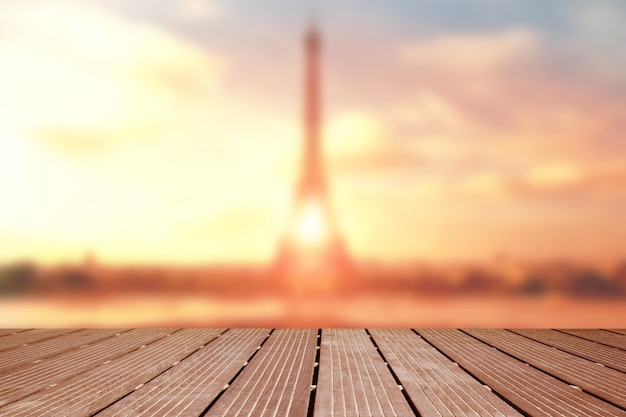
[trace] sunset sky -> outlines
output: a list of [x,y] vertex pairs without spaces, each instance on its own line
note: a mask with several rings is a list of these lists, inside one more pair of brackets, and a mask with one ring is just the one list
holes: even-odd
[[297,176],[302,140],[302,37],[314,3],[323,39],[324,146],[335,211],[349,247],[356,256],[387,261],[488,259],[498,252],[525,259],[565,258],[586,260],[626,258],[626,2],[606,0],[343,0],[339,1],[245,0],[5,0],[0,3],[0,262],[30,259],[49,263],[81,260],[89,250],[105,263],[154,262],[164,263],[261,262],[271,259],[283,230]]

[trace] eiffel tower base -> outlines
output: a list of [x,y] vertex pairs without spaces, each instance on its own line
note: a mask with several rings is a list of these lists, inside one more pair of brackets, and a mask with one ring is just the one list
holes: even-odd
[[281,292],[295,296],[304,296],[346,294],[352,292],[355,288],[355,273],[353,265],[341,243],[337,242],[324,249],[322,253],[307,254],[287,242],[282,247],[272,267],[272,274],[274,282]]

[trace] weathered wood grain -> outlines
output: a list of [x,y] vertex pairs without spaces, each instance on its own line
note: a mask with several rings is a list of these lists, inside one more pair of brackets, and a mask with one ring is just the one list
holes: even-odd
[[605,417],[626,416],[625,350],[613,345],[621,345],[623,335],[617,330],[418,330],[372,329],[370,337],[365,329],[327,329],[322,332],[317,389],[311,392],[317,348],[317,329],[274,331],[268,339],[268,329],[223,329],[55,330],[7,330],[0,337],[6,349],[0,352],[0,417],[47,416],[173,416],[188,417],[234,415],[257,416],[307,416],[312,409],[314,416],[412,416],[415,409],[421,416],[518,416],[518,410],[530,416],[580,416]]
[[64,353],[60,355],[10,371],[0,378],[0,407],[43,389],[56,385],[76,375],[97,367],[107,361],[112,360],[161,338],[172,332],[174,330],[144,329],[138,329],[123,333],[110,339],[106,339],[84,348]]
[[33,394],[16,403],[12,403],[0,409],[0,416],[12,417],[41,416],[52,416],[77,417],[90,416],[109,405],[161,373],[217,337],[223,331],[218,329],[187,329],[175,332],[144,347],[62,382],[51,388]]
[[522,416],[518,412],[453,363],[411,330],[405,329],[371,329],[370,333],[420,413],[424,417],[451,416]]
[[458,330],[438,329],[439,330],[420,329],[419,333],[427,340],[477,378],[529,415],[550,417],[555,415],[576,417],[581,416],[608,417],[625,416],[624,411],[523,363]]
[[83,330],[67,334],[62,337],[56,337],[33,343],[26,346],[17,347],[6,351],[0,354],[0,376],[7,373],[11,369],[19,367],[29,363],[38,362],[53,356],[100,341],[107,338],[112,337],[119,333],[126,331],[121,329],[91,329],[89,330]]
[[124,398],[96,415],[99,417],[144,416],[160,416],[197,417],[204,411],[243,366],[256,349],[268,335],[269,329],[237,329],[230,330],[192,355]]
[[282,329],[275,331],[252,360],[219,400],[208,411],[207,416],[306,416],[308,408],[317,341],[317,330]]
[[587,359],[596,363],[624,372],[626,372],[626,352],[617,348],[601,344],[585,339],[553,330],[543,329],[512,329],[511,331],[531,339]]
[[524,337],[504,330],[487,329],[469,330],[465,332],[507,353],[512,356],[560,379],[619,406],[626,408],[626,374],[609,368],[599,366],[593,362],[535,342]]
[[15,331],[11,332],[11,333],[0,338],[0,351],[4,351],[21,346],[56,337],[78,331],[78,329],[33,329],[13,334]]
[[318,417],[335,416],[413,416],[414,414],[398,385],[366,333],[364,329],[324,329],[322,334],[320,366],[314,415]]
[[618,348],[626,351],[626,335],[623,335],[602,330],[592,329],[561,329],[562,332],[582,338]]
[[31,329],[0,329],[0,337],[4,336],[11,335],[26,331]]

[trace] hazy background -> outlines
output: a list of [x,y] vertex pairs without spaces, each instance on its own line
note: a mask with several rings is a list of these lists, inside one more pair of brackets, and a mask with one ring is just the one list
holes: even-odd
[[581,265],[571,271],[594,271],[615,284],[605,293],[626,289],[626,192],[626,3],[620,0],[480,0],[418,1],[346,0],[338,1],[218,0],[3,0],[0,4],[0,265],[28,261],[49,269],[62,265],[148,265],[178,267],[225,264],[264,266],[274,257],[296,182],[302,141],[302,35],[314,13],[323,38],[324,145],[333,203],[341,230],[355,260],[404,268],[417,262],[434,263],[447,272],[462,265],[497,262],[499,270],[535,270],[538,264]]

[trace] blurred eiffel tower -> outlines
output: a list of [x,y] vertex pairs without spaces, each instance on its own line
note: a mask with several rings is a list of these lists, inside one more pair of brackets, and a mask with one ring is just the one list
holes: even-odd
[[[311,24],[304,37],[305,62],[304,135],[305,142],[300,176],[293,205],[287,225],[287,229],[282,241],[274,264],[276,272],[283,276],[289,276],[296,280],[295,285],[302,284],[302,280],[342,279],[346,281],[352,270],[352,262],[344,241],[338,229],[328,196],[328,186],[322,158],[320,132],[321,123],[320,100],[320,75],[319,68],[321,41],[316,25]],[[343,283],[325,283],[335,288]]]

